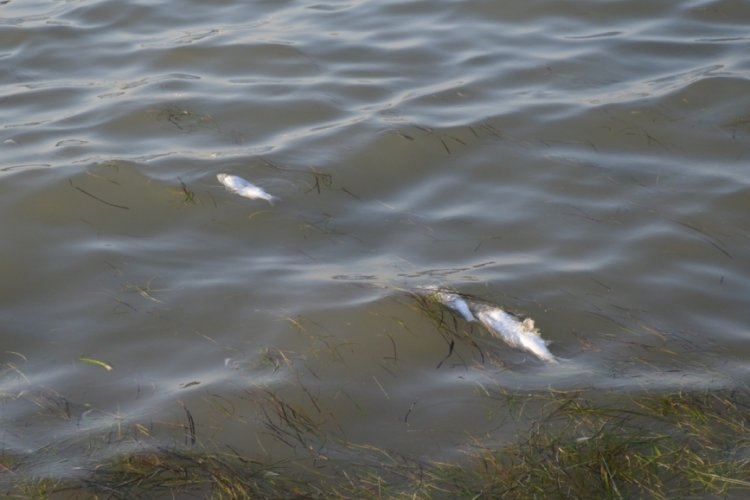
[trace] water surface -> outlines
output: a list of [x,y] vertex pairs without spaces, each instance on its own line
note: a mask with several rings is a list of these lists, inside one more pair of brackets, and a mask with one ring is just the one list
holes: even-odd
[[[109,455],[135,448],[184,443],[233,448],[261,459],[304,458],[304,445],[286,442],[267,425],[281,400],[342,442],[370,445],[418,458],[455,459],[480,435],[497,442],[515,438],[528,424],[505,420],[502,393],[554,389],[632,392],[745,385],[750,343],[750,244],[750,106],[750,8],[740,1],[665,2],[305,1],[210,2],[9,1],[0,6],[0,332],[2,448],[27,458],[30,471],[66,476]],[[550,367],[443,311],[443,327],[434,322],[410,292],[427,285],[442,285],[533,318],[563,364]],[[229,194],[215,179],[220,172],[244,176],[282,199],[275,206]],[[318,442],[312,456],[335,452]]]

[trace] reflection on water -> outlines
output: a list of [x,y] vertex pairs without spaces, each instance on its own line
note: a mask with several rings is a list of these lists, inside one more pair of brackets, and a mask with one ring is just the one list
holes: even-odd
[[[750,125],[746,6],[715,1],[672,6],[649,2],[567,3],[337,2],[315,5],[278,2],[162,5],[89,0],[78,2],[4,2],[2,17],[0,213],[4,235],[0,244],[0,386],[3,452],[25,463],[5,468],[65,476],[124,451],[170,445],[220,447],[229,442],[238,453],[275,461],[306,451],[314,461],[337,458],[325,437],[418,458],[458,459],[468,442],[484,434],[501,443],[526,430],[531,417],[509,420],[507,394],[583,390],[598,394],[733,388],[745,384],[747,347],[750,178],[747,163]],[[413,291],[438,285],[534,319],[561,365],[549,365],[507,345],[448,309],[420,302]],[[275,205],[236,196],[216,181],[218,172],[244,177],[280,200]]]

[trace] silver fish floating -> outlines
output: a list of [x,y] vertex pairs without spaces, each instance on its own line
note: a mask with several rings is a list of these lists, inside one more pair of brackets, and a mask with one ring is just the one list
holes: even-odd
[[241,177],[222,173],[217,174],[217,179],[225,186],[228,191],[250,199],[262,199],[267,201],[271,204],[278,200],[278,198],[268,193],[261,188]]
[[547,342],[540,335],[539,329],[535,328],[533,319],[527,318],[523,319],[505,311],[503,309],[482,304],[473,304],[473,310],[480,323],[486,327],[489,331],[512,347],[528,351],[547,363],[559,364],[558,359],[547,349]]
[[432,297],[441,304],[459,313],[466,321],[471,322],[477,321],[475,317],[472,313],[466,300],[461,295],[431,287],[426,288],[432,291]]

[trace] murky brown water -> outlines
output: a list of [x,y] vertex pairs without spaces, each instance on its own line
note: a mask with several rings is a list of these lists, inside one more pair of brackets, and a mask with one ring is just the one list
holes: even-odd
[[[0,332],[2,449],[29,458],[30,470],[70,476],[90,461],[127,449],[189,440],[188,413],[201,445],[232,447],[259,458],[299,456],[300,443],[287,443],[268,426],[266,410],[276,397],[311,418],[317,427],[341,439],[420,457],[448,460],[478,436],[511,437],[524,423],[504,420],[501,391],[591,388],[628,391],[731,386],[747,382],[750,347],[750,163],[750,9],[744,2],[450,2],[156,2],[11,0],[0,7]],[[422,311],[409,291],[431,283],[449,287],[532,317],[562,364],[550,367],[444,312],[447,327],[462,334],[449,352],[451,337]],[[220,172],[242,175],[282,199],[273,206],[231,195],[215,179]]]

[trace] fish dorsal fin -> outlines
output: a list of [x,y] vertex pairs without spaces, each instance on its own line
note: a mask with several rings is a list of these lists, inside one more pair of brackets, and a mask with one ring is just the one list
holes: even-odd
[[527,318],[523,320],[522,324],[526,329],[530,330],[534,330],[535,326],[534,320],[530,318]]

